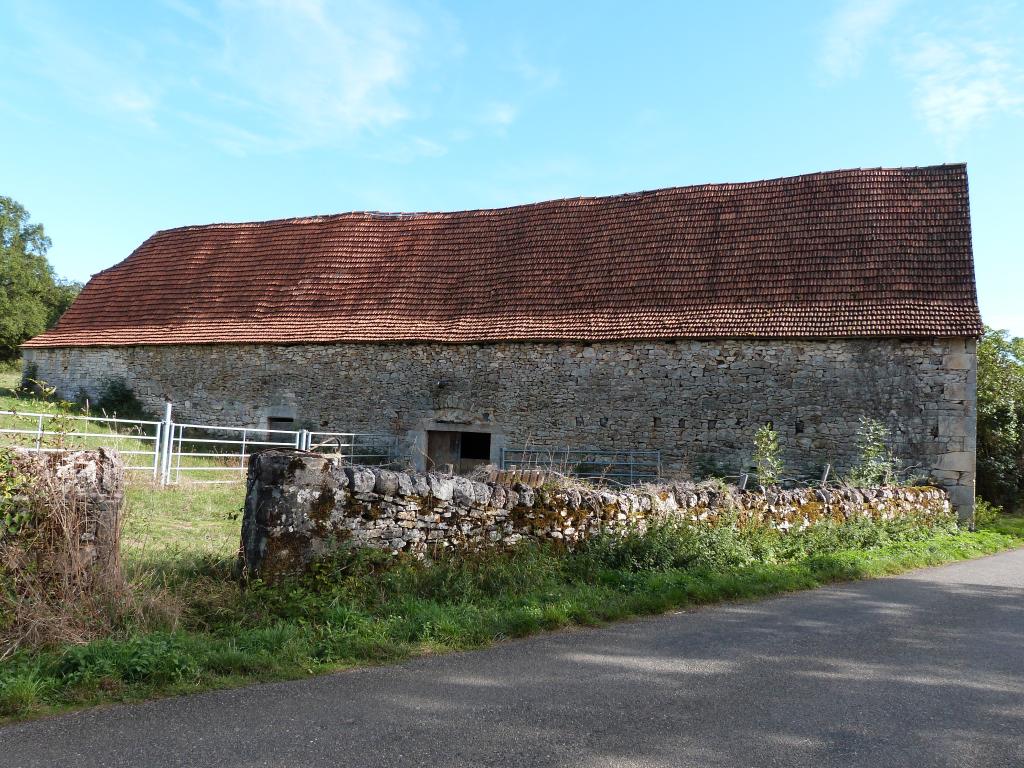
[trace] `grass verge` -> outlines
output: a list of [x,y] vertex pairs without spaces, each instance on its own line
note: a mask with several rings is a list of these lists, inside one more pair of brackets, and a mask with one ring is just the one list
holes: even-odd
[[989,527],[971,533],[949,525],[926,529],[894,526],[851,527],[772,539],[715,533],[714,546],[667,531],[619,544],[604,542],[569,556],[536,546],[427,564],[366,553],[341,555],[317,568],[309,577],[271,587],[256,584],[242,592],[232,578],[238,531],[237,514],[244,492],[238,485],[213,488],[132,489],[130,499],[132,514],[124,533],[124,563],[143,604],[111,636],[85,644],[20,653],[0,663],[0,723],[82,707],[300,677],[361,665],[399,661],[414,655],[480,647],[501,640],[572,625],[589,625],[724,600],[750,599],[985,555],[1024,544],[1024,518],[1000,518]]

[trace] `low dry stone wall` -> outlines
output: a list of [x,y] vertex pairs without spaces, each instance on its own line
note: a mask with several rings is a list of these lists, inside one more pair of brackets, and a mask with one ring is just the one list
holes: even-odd
[[251,457],[242,530],[243,556],[248,573],[270,580],[283,574],[301,572],[312,560],[338,546],[370,547],[425,556],[439,549],[469,550],[512,545],[524,539],[558,541],[569,547],[594,535],[643,528],[652,520],[675,516],[710,524],[723,514],[738,515],[742,522],[770,525],[784,531],[829,519],[844,521],[854,517],[941,516],[951,512],[946,492],[932,488],[812,489],[749,492],[706,484],[685,483],[611,491],[568,482],[551,481],[536,488],[520,482],[509,485],[435,473],[423,474],[360,466],[346,466],[322,456],[292,451],[267,451]]

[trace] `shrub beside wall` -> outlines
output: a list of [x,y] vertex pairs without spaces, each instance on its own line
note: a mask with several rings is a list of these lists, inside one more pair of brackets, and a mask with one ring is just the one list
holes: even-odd
[[907,518],[947,520],[952,512],[946,492],[933,488],[842,488],[749,492],[718,485],[685,483],[611,491],[564,480],[550,480],[537,488],[521,483],[478,482],[466,477],[402,472],[361,466],[344,466],[328,458],[299,452],[274,450],[252,456],[241,536],[246,571],[270,581],[281,574],[301,572],[311,561],[339,546],[364,547],[426,555],[438,549],[472,550],[513,545],[525,539],[557,542],[570,548],[594,536],[642,531],[654,521],[681,520],[707,525],[758,525],[784,532],[828,521],[841,524],[851,520]]

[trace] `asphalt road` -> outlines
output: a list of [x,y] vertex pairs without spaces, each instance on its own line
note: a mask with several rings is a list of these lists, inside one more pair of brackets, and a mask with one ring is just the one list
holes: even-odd
[[623,766],[913,766],[1024,766],[1024,549],[989,558],[752,603],[723,606],[507,643],[483,651],[421,659],[394,667],[366,669],[306,680],[84,712],[0,729],[0,766],[153,766]]

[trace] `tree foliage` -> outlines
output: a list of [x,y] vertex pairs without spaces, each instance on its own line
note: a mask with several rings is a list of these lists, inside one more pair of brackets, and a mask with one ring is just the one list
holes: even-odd
[[977,450],[977,490],[979,495],[990,502],[1016,508],[1024,496],[1024,339],[1012,337],[1008,332],[986,327],[985,332],[978,345]]
[[45,256],[51,244],[41,224],[32,222],[26,209],[11,198],[0,196],[0,361],[17,357],[20,344],[55,324],[80,291],[82,285],[57,278]]

